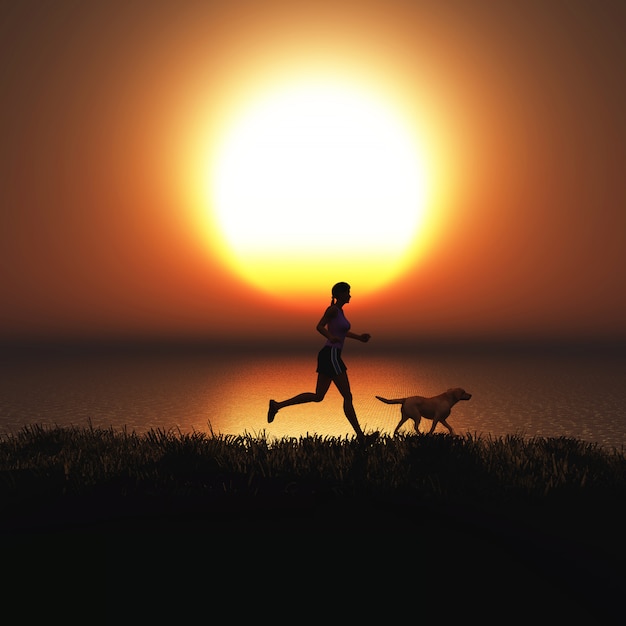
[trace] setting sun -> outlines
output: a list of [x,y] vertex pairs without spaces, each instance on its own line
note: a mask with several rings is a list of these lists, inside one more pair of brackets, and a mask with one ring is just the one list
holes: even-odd
[[273,89],[250,102],[223,132],[207,182],[208,201],[212,210],[213,229],[226,263],[243,279],[261,290],[276,295],[325,290],[341,276],[362,285],[360,292],[376,290],[398,276],[414,258],[427,207],[429,181],[426,159],[409,122],[403,119],[398,109],[377,94],[339,81],[311,79]]

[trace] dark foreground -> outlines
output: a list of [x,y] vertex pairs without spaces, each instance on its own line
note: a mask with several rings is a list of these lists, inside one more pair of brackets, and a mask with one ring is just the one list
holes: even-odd
[[623,597],[626,590],[626,460],[623,453],[568,439],[506,439],[454,438],[442,435],[385,437],[367,448],[347,440],[313,437],[275,442],[252,438],[156,432],[145,435],[88,429],[45,429],[34,427],[0,442],[0,519],[6,571],[27,572],[52,585],[62,580],[69,593],[95,594],[103,623],[118,623],[121,602],[128,603],[123,615],[132,621],[162,618],[169,610],[180,624],[198,608],[188,595],[212,604],[226,602],[241,617],[252,608],[256,619],[271,605],[268,616],[339,621],[411,620],[475,617],[487,623],[557,620],[579,623],[624,623]]

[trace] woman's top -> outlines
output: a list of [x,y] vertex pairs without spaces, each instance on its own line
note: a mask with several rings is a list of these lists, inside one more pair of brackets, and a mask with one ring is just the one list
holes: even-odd
[[331,335],[339,339],[341,341],[333,343],[329,338],[324,345],[329,346],[338,347],[342,349],[347,332],[349,331],[351,327],[350,323],[345,316],[342,308],[337,307],[337,314],[328,322],[328,329]]

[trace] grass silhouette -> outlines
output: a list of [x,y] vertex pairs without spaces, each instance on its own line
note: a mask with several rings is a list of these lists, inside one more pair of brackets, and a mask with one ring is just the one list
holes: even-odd
[[365,447],[352,438],[309,436],[269,440],[264,434],[232,436],[211,433],[153,430],[141,435],[123,430],[32,425],[0,440],[0,532],[11,539],[15,562],[21,565],[27,552],[33,564],[58,544],[53,560],[72,554],[86,554],[82,566],[98,571],[98,562],[109,563],[118,578],[127,564],[130,585],[137,574],[137,553],[143,553],[143,575],[154,578],[169,558],[175,572],[195,571],[198,561],[229,568],[234,560],[253,569],[267,558],[294,578],[318,584],[317,571],[343,585],[346,572],[362,585],[372,584],[372,575],[387,593],[395,593],[403,568],[415,569],[413,576],[447,607],[446,615],[453,616],[450,597],[456,598],[457,618],[484,614],[473,604],[483,596],[514,604],[516,617],[532,620],[539,610],[544,617],[613,623],[625,590],[626,542],[623,537],[626,496],[626,458],[623,450],[610,450],[575,439],[430,435],[385,435]]
[[[317,505],[367,504],[405,515],[424,507],[487,510],[503,514],[541,507],[544,512],[592,506],[613,507],[626,501],[626,458],[624,451],[606,450],[597,445],[570,438],[481,437],[469,434],[462,437],[411,435],[383,436],[375,443],[363,447],[353,438],[310,436],[269,440],[263,435],[217,435],[212,433],[153,430],[141,435],[125,430],[31,426],[0,440],[0,493],[3,504],[0,521],[5,525],[17,522],[34,504],[45,502],[60,512],[66,504],[70,523],[72,505],[81,500],[96,505],[99,498],[108,502],[108,519],[157,506],[167,499],[172,507],[176,502],[186,511],[217,511],[240,507],[314,510]],[[97,509],[85,508],[75,521],[99,523]],[[38,524],[46,524],[45,508],[39,507]]]

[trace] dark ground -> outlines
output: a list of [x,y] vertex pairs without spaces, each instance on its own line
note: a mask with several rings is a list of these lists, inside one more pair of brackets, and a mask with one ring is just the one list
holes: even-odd
[[626,542],[622,536],[624,516],[619,504],[594,503],[554,505],[440,505],[391,499],[343,498],[245,498],[214,502],[155,497],[147,500],[83,499],[40,503],[3,517],[4,571],[16,573],[5,588],[9,600],[12,583],[28,580],[51,590],[60,585],[63,597],[88,597],[104,623],[171,621],[186,623],[216,618],[216,608],[240,618],[341,621],[435,620],[446,623],[467,617],[489,623],[549,622],[592,624],[624,624],[626,588]]

